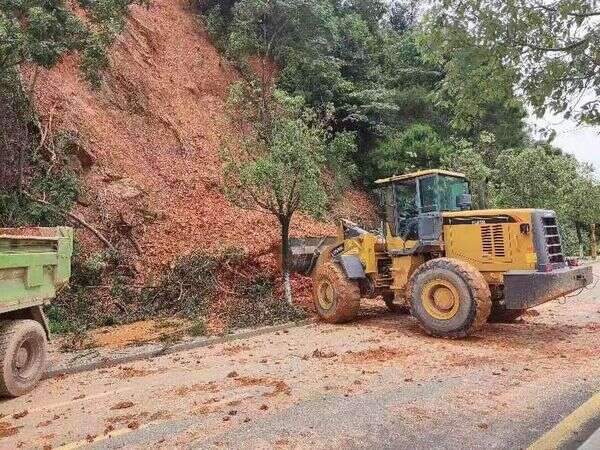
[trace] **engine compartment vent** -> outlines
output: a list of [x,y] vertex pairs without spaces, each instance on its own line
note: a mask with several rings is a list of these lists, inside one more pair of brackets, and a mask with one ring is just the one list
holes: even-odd
[[506,251],[504,237],[504,229],[502,224],[496,224],[492,225],[482,225],[481,228],[482,252],[484,257],[491,257],[504,258],[506,255]]

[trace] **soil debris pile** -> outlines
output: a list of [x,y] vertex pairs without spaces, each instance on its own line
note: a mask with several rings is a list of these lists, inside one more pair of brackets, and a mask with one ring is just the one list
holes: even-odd
[[[224,139],[236,139],[226,120],[225,105],[230,85],[241,76],[218,53],[186,0],[154,0],[150,9],[133,5],[126,28],[111,50],[111,67],[100,90],[94,91],[79,72],[77,57],[67,57],[54,69],[40,72],[35,91],[35,104],[44,125],[52,132],[68,132],[78,138],[69,158],[85,184],[75,212],[98,226],[120,249],[136,255],[135,270],[139,280],[153,279],[178,256],[188,254],[194,249],[207,249],[235,245],[257,255],[271,252],[279,236],[278,224],[267,215],[235,209],[220,191],[221,164],[218,151]],[[292,233],[300,235],[320,235],[334,233],[332,222],[320,223],[305,217],[297,217]],[[372,210],[368,198],[359,192],[348,192],[338,213],[356,217],[356,211]],[[84,248],[98,250],[98,244],[84,231],[78,234]]]

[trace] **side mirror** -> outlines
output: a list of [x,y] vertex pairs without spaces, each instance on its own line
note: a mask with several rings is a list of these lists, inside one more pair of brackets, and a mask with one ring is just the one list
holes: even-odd
[[457,195],[456,202],[457,206],[462,210],[470,210],[472,205],[472,195],[470,194],[462,194],[458,196]]

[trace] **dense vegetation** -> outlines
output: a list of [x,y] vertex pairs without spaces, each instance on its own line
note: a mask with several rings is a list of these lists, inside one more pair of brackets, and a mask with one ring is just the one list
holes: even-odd
[[[55,136],[47,136],[33,109],[33,95],[36,85],[39,68],[53,68],[64,55],[77,52],[81,55],[81,71],[92,85],[98,87],[102,81],[102,72],[109,64],[107,50],[124,27],[129,5],[134,3],[149,4],[148,0],[79,0],[79,5],[86,13],[86,20],[60,0],[0,0],[0,226],[15,226],[31,224],[47,225],[59,222],[57,210],[70,211],[79,189],[75,174],[65,165],[63,160],[70,145],[75,144],[76,137],[60,133]],[[24,195],[25,191],[48,201],[57,207],[51,207],[34,202]],[[28,76],[24,72],[25,65],[31,69]]]
[[[597,181],[592,169],[547,143],[533,140],[525,122],[528,106],[540,115],[549,110],[569,116],[573,110],[568,101],[598,80],[593,68],[583,67],[597,49],[597,26],[588,23],[594,12],[582,1],[560,1],[539,12],[532,3],[530,9],[539,14],[521,17],[523,6],[495,11],[495,2],[435,2],[430,10],[419,9],[419,3],[412,0],[202,0],[197,4],[215,44],[253,80],[264,86],[266,75],[279,91],[303,100],[315,111],[330,111],[329,125],[334,132],[354,135],[354,146],[345,146],[343,158],[352,162],[331,167],[337,175],[370,187],[376,178],[423,168],[445,167],[466,172],[473,182],[476,206],[523,206],[556,209],[561,216],[570,252],[589,242],[587,235],[600,220]],[[594,122],[596,100],[587,103],[577,116],[580,121]],[[560,30],[577,22],[585,32],[580,43]],[[519,42],[503,40],[499,30],[505,25],[519,31]],[[477,17],[474,11],[481,13],[475,27],[468,28],[468,17]],[[556,56],[557,50],[570,54],[568,58]],[[530,57],[519,59],[526,49]],[[536,32],[528,35],[527,30],[535,28]]]
[[[224,151],[226,192],[236,204],[276,215],[285,241],[293,213],[301,210],[319,217],[350,183],[370,189],[377,178],[424,168],[439,167],[465,172],[471,180],[477,207],[538,207],[558,210],[569,253],[586,252],[594,241],[595,224],[600,222],[600,190],[595,170],[552,146],[550,131],[545,141],[534,140],[525,122],[530,110],[539,115],[550,111],[585,124],[599,124],[599,29],[593,2],[582,0],[499,2],[488,0],[435,0],[426,6],[415,0],[191,0],[221,53],[237,66],[246,79],[232,86],[229,111],[245,139]],[[0,0],[0,226],[61,224],[83,189],[75,172],[64,162],[78,141],[77,135],[58,132],[49,136],[38,121],[32,100],[39,68],[53,68],[64,55],[79,54],[82,73],[93,86],[100,87],[109,61],[106,51],[123,29],[130,4],[150,4],[149,0]],[[83,260],[76,259],[73,289],[59,298],[52,315],[54,324],[64,323],[61,313],[83,318],[82,327],[111,323],[117,315],[133,320],[159,313],[194,314],[188,307],[212,302],[214,286],[197,286],[182,296],[181,287],[190,281],[185,277],[206,264],[222,264],[221,255],[194,255],[179,261],[158,287],[146,291],[132,290],[128,262],[111,251]],[[252,274],[252,282],[235,289],[234,296],[273,298],[273,282]],[[109,314],[98,314],[100,299],[88,310],[88,288],[101,283],[109,290],[105,298],[120,299]],[[273,303],[273,315],[295,315],[295,309]],[[129,307],[145,303],[147,311]],[[266,289],[253,295],[253,285]],[[159,305],[171,305],[173,310],[160,310]]]

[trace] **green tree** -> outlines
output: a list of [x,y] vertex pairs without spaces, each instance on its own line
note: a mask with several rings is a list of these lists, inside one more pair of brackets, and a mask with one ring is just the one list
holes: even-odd
[[[31,217],[35,222],[46,223],[35,219],[43,216],[39,205],[27,205],[30,201],[21,195],[25,188],[43,198],[51,199],[59,207],[70,205],[75,183],[69,171],[60,167],[54,168],[57,173],[44,166],[44,162],[40,156],[44,152],[33,151],[38,137],[30,131],[37,126],[41,135],[41,125],[36,117],[33,96],[40,67],[49,69],[56,65],[64,55],[77,52],[81,55],[81,68],[88,80],[97,86],[101,81],[101,71],[108,66],[107,49],[124,27],[129,5],[136,3],[148,5],[148,0],[79,0],[79,4],[87,11],[85,20],[76,15],[69,3],[63,0],[0,0],[0,222],[22,224],[21,219]],[[31,79],[23,79],[23,65],[33,68]],[[59,185],[65,188],[65,192],[56,189]],[[54,149],[46,153],[57,154]]]
[[[452,78],[463,83],[453,82],[455,101],[463,104],[460,109],[466,115],[476,113],[472,103],[478,104],[474,95],[477,91],[485,97],[510,89],[517,83],[538,115],[542,116],[547,110],[574,117],[582,123],[600,124],[600,99],[597,94],[600,87],[600,61],[597,56],[600,49],[600,30],[597,19],[600,14],[597,3],[586,0],[554,0],[549,2],[532,0],[501,2],[494,0],[438,0],[428,17],[425,38],[432,55],[442,59]],[[465,70],[469,61],[479,60],[481,69],[473,74],[471,70]],[[473,48],[478,54],[467,55]],[[579,102],[585,95],[590,95],[585,101]]]
[[600,188],[594,172],[591,167],[582,164],[570,155],[566,155],[548,146],[538,146],[519,150],[507,150],[501,153],[497,160],[492,176],[495,203],[501,207],[516,207],[552,209],[556,211],[566,239],[565,245],[571,252],[574,248],[576,243],[569,240],[576,235],[578,249],[581,253],[585,241],[582,230],[588,228],[593,251],[595,240],[595,224],[600,222]]
[[289,268],[289,238],[290,226],[295,213],[301,211],[317,216],[324,212],[327,196],[321,180],[326,158],[327,133],[321,121],[314,112],[306,108],[302,97],[291,97],[278,90],[271,92],[265,97],[259,84],[239,83],[232,88],[229,104],[232,118],[243,133],[240,149],[226,148],[223,153],[225,193],[234,204],[242,208],[255,210],[275,216],[279,223],[281,231],[282,267],[286,300],[291,304],[292,298]]
[[493,180],[495,192],[495,200],[498,206],[504,207],[556,209],[559,213],[564,211],[565,202],[560,188],[567,185],[576,175],[574,158],[554,153],[543,147],[539,146],[515,150],[505,150],[498,157],[493,173]]
[[232,7],[233,14],[229,30],[229,53],[237,57],[258,56],[267,61],[283,62],[288,54],[294,51],[301,51],[305,53],[317,52],[323,47],[328,45],[325,39],[330,35],[329,20],[333,10],[327,1],[296,0],[241,0]]
[[376,178],[388,177],[426,168],[439,168],[443,154],[452,152],[452,148],[442,140],[436,132],[429,125],[421,124],[410,125],[405,131],[383,141],[378,147],[374,155],[375,173]]
[[577,176],[571,179],[561,190],[565,202],[564,212],[567,218],[572,222],[576,232],[580,257],[584,255],[584,240],[582,229],[588,228],[592,256],[595,258],[596,224],[600,222],[600,186],[595,176],[594,170],[590,165],[578,164],[577,169]]
[[[470,111],[466,102],[456,105],[451,101],[454,94],[462,89],[462,79],[448,76],[444,61],[427,54],[430,49],[419,43],[418,6],[414,0],[395,0],[391,2],[380,0],[356,1],[326,0],[240,0],[236,2],[212,0],[205,11],[206,22],[218,42],[226,42],[229,55],[238,59],[258,55],[265,65],[275,61],[276,71],[260,71],[274,76],[270,82],[294,96],[303,96],[310,105],[318,110],[333,105],[330,124],[335,132],[354,132],[359,148],[353,156],[363,182],[370,185],[376,175],[377,160],[392,149],[377,150],[379,146],[392,142],[416,123],[429,126],[440,142],[447,146],[458,138],[476,143],[482,132],[495,135],[495,148],[486,149],[486,164],[491,162],[502,148],[521,146],[525,139],[524,124],[525,110],[511,89],[498,90],[495,86],[485,93],[473,88],[470,95],[478,107],[474,114],[461,114],[463,110]],[[484,58],[471,41],[469,45],[470,62]],[[473,75],[486,79],[493,70],[490,64]],[[419,162],[420,166],[427,157],[427,151]],[[462,73],[468,73],[469,62]],[[447,127],[450,121],[456,126]]]
[[93,82],[99,83],[98,71],[106,67],[108,63],[106,49],[123,29],[129,5],[135,3],[148,5],[150,0],[79,0],[80,4],[88,10],[91,25],[87,24],[72,11],[63,0],[0,0],[0,79],[18,69],[21,64],[27,63],[46,68],[52,68],[64,54],[75,51],[82,51],[82,67],[87,77]]
[[455,144],[455,150],[451,152],[446,152],[442,157],[440,163],[440,167],[465,174],[470,184],[471,192],[473,196],[473,207],[477,209],[485,209],[489,207],[489,199],[488,184],[492,171],[485,163],[482,152],[474,147],[469,141],[461,140]]

